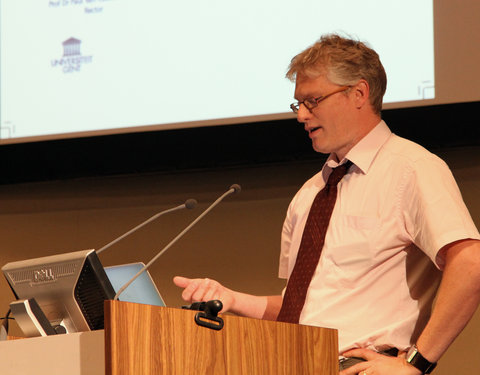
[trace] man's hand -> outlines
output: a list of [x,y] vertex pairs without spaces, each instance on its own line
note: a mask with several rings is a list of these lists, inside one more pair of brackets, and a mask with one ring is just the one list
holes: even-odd
[[221,301],[223,305],[223,308],[221,312],[229,311],[232,307],[235,301],[235,296],[233,291],[225,287],[217,281],[206,278],[204,279],[190,279],[185,277],[177,276],[172,281],[179,287],[184,288],[182,294],[182,298],[189,303],[208,301],[217,299]]
[[342,354],[346,357],[357,357],[365,359],[367,362],[361,362],[345,370],[341,371],[339,375],[417,375],[421,375],[421,372],[413,366],[406,362],[405,357],[406,356],[405,352],[399,353],[398,357],[394,357],[380,354],[376,352],[366,349],[352,349]]
[[264,296],[257,296],[243,293],[229,289],[225,287],[217,281],[209,279],[193,279],[177,276],[173,280],[177,286],[183,288],[182,297],[186,302],[202,302],[217,299],[222,302],[223,308],[221,312],[225,312],[229,311],[241,316],[259,319],[275,320],[281,307],[282,299],[282,295]]

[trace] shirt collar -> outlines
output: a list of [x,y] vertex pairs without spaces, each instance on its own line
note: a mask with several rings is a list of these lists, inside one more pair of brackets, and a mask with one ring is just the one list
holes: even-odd
[[[353,147],[344,158],[351,161],[365,174],[367,173],[373,161],[381,148],[391,135],[392,133],[384,121],[383,120],[374,128]],[[340,164],[343,164],[343,159],[339,164],[331,154],[326,163],[329,167],[333,168]]]

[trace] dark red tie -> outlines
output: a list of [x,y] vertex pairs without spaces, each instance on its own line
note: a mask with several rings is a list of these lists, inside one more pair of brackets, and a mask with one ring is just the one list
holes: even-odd
[[335,205],[337,194],[337,184],[344,176],[352,163],[349,161],[333,169],[324,188],[316,196],[311,207],[304,230],[295,265],[289,279],[281,308],[277,320],[283,322],[298,323],[300,315],[304,305],[308,288],[315,270],[317,266],[324,243],[326,233],[332,212]]

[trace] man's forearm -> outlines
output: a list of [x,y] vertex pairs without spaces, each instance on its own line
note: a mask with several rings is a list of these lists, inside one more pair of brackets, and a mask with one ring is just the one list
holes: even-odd
[[275,296],[256,296],[238,292],[233,292],[234,296],[234,302],[230,311],[236,314],[243,316],[260,319],[275,320],[279,312],[282,300],[281,295]]
[[417,341],[417,345],[421,354],[431,362],[436,362],[443,354],[469,321],[480,303],[480,241],[472,240],[464,240],[453,244],[444,250],[445,254],[446,264],[433,313],[426,327]]

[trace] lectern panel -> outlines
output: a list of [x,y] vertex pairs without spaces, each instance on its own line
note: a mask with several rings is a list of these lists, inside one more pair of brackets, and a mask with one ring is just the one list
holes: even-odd
[[337,330],[252,319],[222,314],[225,323],[223,329],[219,331],[199,326],[195,323],[194,318],[196,312],[185,310],[115,301],[105,301],[105,345],[106,375],[176,374],[181,375],[198,374],[239,375],[243,374],[254,375],[276,374],[281,375],[301,374],[330,375],[338,374],[338,357]]

